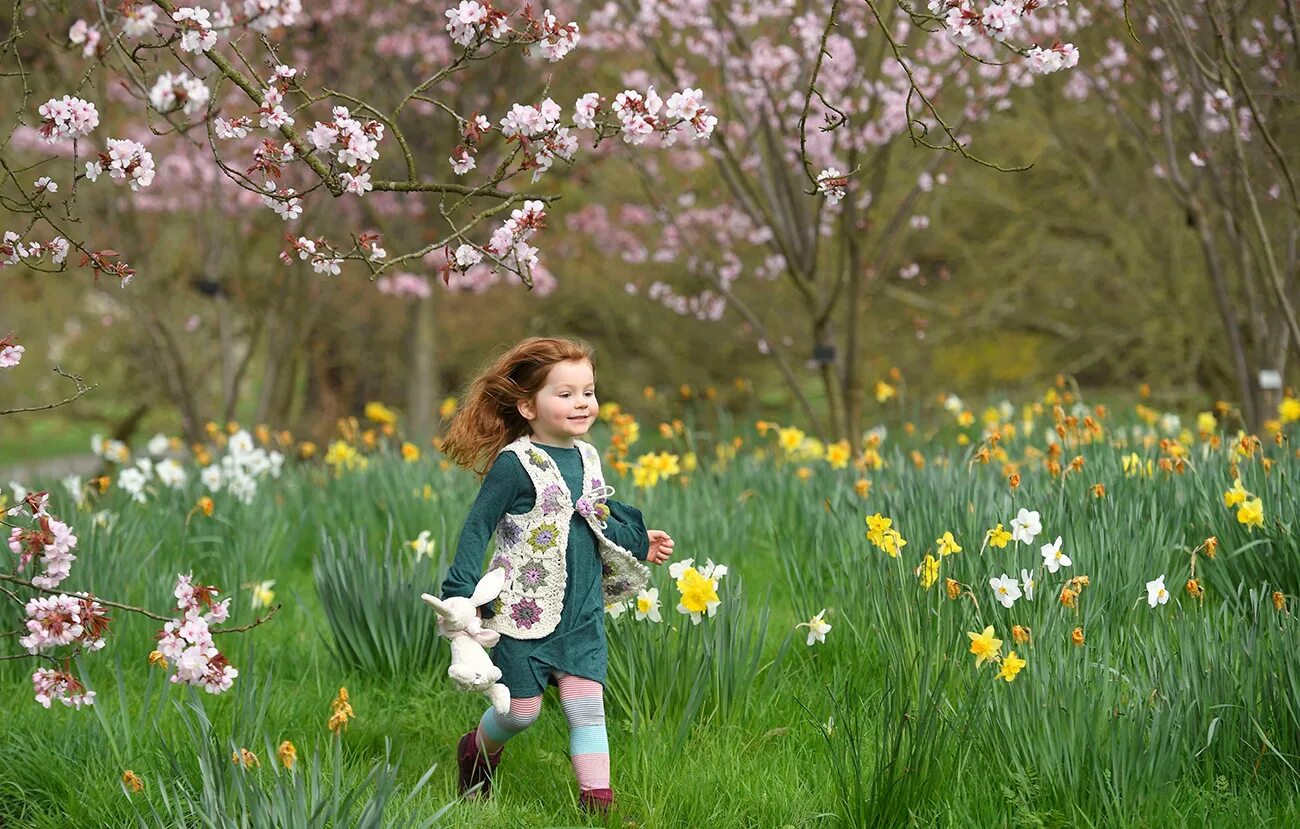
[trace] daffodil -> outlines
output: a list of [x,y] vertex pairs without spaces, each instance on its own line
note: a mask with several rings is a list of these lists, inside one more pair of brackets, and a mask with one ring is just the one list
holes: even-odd
[[1000,669],[997,675],[997,679],[1003,679],[1007,682],[1013,681],[1019,672],[1023,669],[1026,664],[1026,660],[1018,657],[1013,650],[1002,660]]
[[1225,506],[1230,508],[1243,503],[1251,497],[1251,493],[1244,488],[1239,477],[1233,480],[1232,488],[1224,492],[1223,497]]
[[622,615],[628,608],[628,603],[624,601],[607,604],[604,606],[605,611],[610,617],[615,619]]
[[1278,411],[1280,419],[1282,423],[1291,423],[1300,420],[1300,399],[1288,396],[1283,399],[1279,405]]
[[875,396],[878,402],[884,403],[896,395],[896,391],[893,386],[883,381],[878,381],[875,385]]
[[928,590],[935,582],[938,578],[940,566],[940,560],[927,553],[919,569],[918,573],[922,587]]
[[416,539],[407,542],[407,545],[415,551],[415,560],[418,561],[425,556],[431,556],[435,548],[435,541],[432,537],[431,531],[427,530],[422,530]]
[[252,595],[251,607],[255,610],[261,607],[269,607],[274,600],[275,594],[271,588],[275,585],[276,580],[267,580],[254,584],[248,585]]
[[899,556],[901,550],[908,542],[902,537],[900,532],[891,529],[885,532],[881,541],[880,548],[890,556],[895,558]]
[[966,632],[971,641],[969,652],[976,656],[976,668],[980,667],[985,661],[994,659],[1000,650],[1002,640],[995,638],[993,625],[989,625],[980,633]]
[[1146,582],[1147,598],[1149,606],[1153,608],[1158,604],[1166,604],[1169,599],[1169,594],[1164,584],[1164,575],[1162,574],[1158,579]]
[[850,457],[850,448],[847,440],[842,440],[838,442],[828,445],[825,451],[825,460],[833,469],[842,469],[847,468]]
[[1001,577],[989,579],[990,586],[993,590],[996,600],[1009,610],[1022,595],[1018,582],[1004,573]]
[[795,453],[803,443],[806,434],[801,430],[795,427],[783,427],[778,430],[778,442],[782,449],[789,455]]
[[1022,567],[1021,572],[1021,583],[1024,594],[1024,598],[1029,601],[1033,601],[1033,593],[1035,582],[1030,572]]
[[812,646],[815,642],[824,644],[826,633],[831,630],[831,625],[822,620],[826,609],[823,609],[807,622],[796,625],[796,629],[800,627],[808,627],[807,645]]
[[1040,515],[1037,511],[1032,511],[1022,508],[1011,522],[1012,530],[1012,538],[1018,542],[1031,543],[1042,530]]
[[379,402],[369,402],[365,407],[364,413],[366,418],[374,422],[382,424],[392,424],[396,422],[396,416],[394,412]]
[[1263,511],[1262,500],[1258,498],[1254,498],[1246,501],[1240,506],[1237,512],[1237,520],[1242,524],[1249,527],[1262,527],[1264,518]]
[[635,617],[639,622],[648,619],[656,624],[661,622],[659,593],[657,588],[642,589],[638,594],[635,601]]
[[688,567],[675,582],[682,597],[676,609],[681,613],[689,615],[694,624],[699,624],[705,614],[712,618],[721,602],[716,591],[717,585],[716,579],[706,577],[694,567]]
[[998,523],[995,528],[990,529],[986,534],[986,539],[989,546],[993,548],[1005,548],[1012,539],[1012,533],[1006,531],[1003,527],[1002,523]]
[[1042,546],[1040,551],[1044,561],[1044,565],[1049,572],[1054,574],[1063,566],[1067,567],[1072,565],[1072,560],[1061,551],[1062,539],[1059,535],[1054,542]]
[[947,556],[951,554],[962,552],[963,548],[957,544],[951,532],[946,532],[934,542],[938,545],[938,550],[941,556]]

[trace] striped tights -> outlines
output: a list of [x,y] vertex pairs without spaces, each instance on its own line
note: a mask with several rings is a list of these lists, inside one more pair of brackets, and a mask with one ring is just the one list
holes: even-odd
[[[610,766],[603,703],[603,687],[599,682],[559,672],[557,678],[560,701],[569,726],[570,740],[569,752],[580,791],[610,788]],[[511,698],[510,713],[500,718],[490,706],[482,716],[477,731],[477,740],[481,750],[494,754],[506,742],[536,721],[540,713],[542,696]]]

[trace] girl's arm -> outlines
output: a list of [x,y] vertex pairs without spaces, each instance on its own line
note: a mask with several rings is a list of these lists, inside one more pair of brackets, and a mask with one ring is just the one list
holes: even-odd
[[604,533],[610,540],[632,553],[638,560],[645,561],[650,548],[650,539],[641,512],[636,508],[624,503],[611,499],[606,502],[611,510]]
[[[443,599],[455,596],[470,597],[483,573],[484,554],[497,525],[522,493],[525,486],[531,496],[531,486],[517,457],[511,452],[501,453],[489,470],[471,507],[458,539],[454,558],[441,589]],[[486,605],[481,610],[484,617],[494,615]]]

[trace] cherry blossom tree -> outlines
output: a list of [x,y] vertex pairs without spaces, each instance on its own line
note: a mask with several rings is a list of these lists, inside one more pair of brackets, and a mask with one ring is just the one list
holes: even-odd
[[[946,161],[955,157],[1005,170],[1018,170],[1015,148],[974,150],[970,127],[1013,103],[1012,93],[1041,74],[1072,68],[1080,58],[1067,36],[1089,19],[1086,11],[1054,2],[983,2],[932,0],[925,9],[908,3],[712,4],[681,2],[604,3],[589,22],[588,44],[607,51],[648,53],[657,72],[679,85],[707,87],[719,103],[720,130],[708,145],[669,145],[665,164],[658,155],[637,153],[629,159],[643,183],[644,204],[611,210],[597,205],[569,217],[608,253],[647,268],[673,269],[681,276],[630,283],[629,288],[697,320],[737,317],[775,362],[812,427],[823,436],[857,440],[861,434],[864,388],[862,331],[886,305],[927,306],[908,285],[949,276],[925,272],[908,258],[909,238],[929,227],[924,205],[950,174]],[[804,365],[819,372],[825,396],[824,418],[803,390]],[[780,337],[795,312],[803,333],[787,348]],[[765,312],[759,304],[783,285],[786,293]],[[675,189],[704,182],[675,199],[664,190],[665,180]],[[623,78],[632,85],[648,80],[647,72],[632,71]],[[652,111],[661,104],[653,96],[645,104]],[[905,156],[908,144],[924,152]]]
[[[1064,92],[1073,99],[1099,98],[1150,165],[1153,183],[1161,184],[1183,211],[1198,243],[1214,302],[1214,310],[1238,387],[1243,416],[1253,429],[1275,416],[1289,355],[1300,354],[1298,246],[1300,242],[1300,201],[1297,197],[1297,144],[1300,122],[1293,89],[1300,80],[1300,29],[1295,4],[1286,0],[1260,0],[1229,4],[1211,0],[1182,3],[1159,1],[1147,5],[1131,20],[1140,44],[1118,34],[1107,39],[1095,72],[1072,77]],[[1122,0],[1107,0],[1097,12],[1118,24],[1126,13]],[[1071,147],[1086,157],[1088,147]]]

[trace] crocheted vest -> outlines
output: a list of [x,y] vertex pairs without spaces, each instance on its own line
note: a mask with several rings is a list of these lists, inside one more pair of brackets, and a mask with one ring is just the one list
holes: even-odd
[[594,533],[602,566],[602,591],[605,604],[631,599],[649,582],[649,571],[634,555],[607,538],[603,531],[608,510],[604,501],[615,490],[605,484],[597,450],[590,443],[575,441],[581,455],[586,488],[576,503],[554,460],[523,436],[501,450],[515,452],[532,482],[536,495],[533,509],[521,515],[505,514],[496,527],[496,550],[488,569],[505,568],[506,584],[492,606],[495,615],[482,621],[484,627],[518,639],[541,639],[555,630],[561,616],[567,580],[567,547],[570,522],[575,512],[584,518]]

